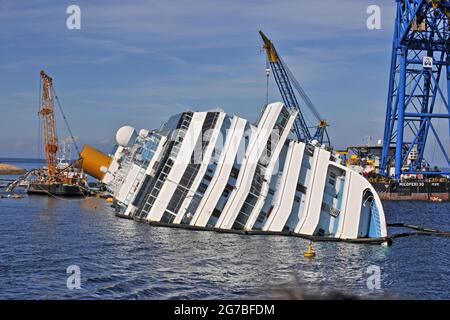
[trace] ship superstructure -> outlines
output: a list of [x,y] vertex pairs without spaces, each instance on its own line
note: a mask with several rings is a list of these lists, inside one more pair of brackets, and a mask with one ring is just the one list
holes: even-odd
[[266,105],[255,125],[236,115],[231,116],[220,110],[201,112],[187,111],[172,117],[159,129],[151,131],[143,129],[138,133],[131,127],[126,126],[119,129],[116,135],[117,147],[113,155],[108,156],[86,145],[81,153],[84,170],[104,183],[113,196],[122,216],[150,223],[212,229],[220,231],[266,232],[345,239],[385,238],[387,234],[383,207],[375,190],[364,177],[340,164],[338,156],[315,141],[308,143],[289,137],[298,112],[285,107],[283,103],[278,102]]

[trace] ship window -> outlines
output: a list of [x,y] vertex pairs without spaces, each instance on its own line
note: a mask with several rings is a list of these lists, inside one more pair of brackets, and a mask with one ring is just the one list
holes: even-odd
[[165,223],[172,223],[175,217],[176,216],[170,213],[171,212],[166,211],[163,215],[160,221],[160,222]]
[[289,117],[289,112],[284,108],[283,108],[279,115],[279,116],[274,127],[274,129],[279,129],[280,136],[285,127],[288,121]]
[[[262,223],[264,220],[268,215],[265,211],[261,211],[257,219],[258,224],[259,223]],[[274,207],[270,207],[272,208],[268,210],[270,210]]]
[[237,168],[233,167],[231,171],[231,176],[235,178],[237,178],[239,173],[239,170]]
[[222,211],[216,208],[215,208],[212,213],[208,221],[207,226],[212,227],[214,227],[218,220],[222,212]]
[[328,183],[331,185],[335,186],[336,180],[336,174],[334,172],[330,172]]
[[309,156],[309,157],[313,157],[314,153],[314,151],[315,147],[311,145],[307,144],[309,145],[306,145],[305,152],[305,154]]
[[216,218],[220,217],[220,215],[222,211],[218,210],[219,209],[214,209],[212,215],[214,217],[218,217]]
[[198,192],[202,194],[204,194],[204,193],[206,190],[208,186],[208,185],[202,182],[199,187],[197,192]]
[[139,206],[141,203],[146,192],[148,191],[149,185],[151,181],[151,177],[148,175],[146,175],[146,176],[139,191],[138,192],[133,202],[134,207],[135,206]]
[[304,194],[306,194],[306,192],[307,188],[301,184],[299,183],[298,182],[296,189],[296,191],[300,192]]
[[162,171],[162,172],[167,173],[169,173],[170,169],[170,167],[169,166],[165,166]]
[[202,198],[202,195],[196,194],[193,198],[186,211],[186,214],[183,216],[181,224],[190,224],[191,221],[199,205]]
[[250,215],[251,214],[258,199],[257,197],[251,194],[249,194],[241,208],[241,209],[232,227],[234,229],[242,229],[245,225],[247,222]]

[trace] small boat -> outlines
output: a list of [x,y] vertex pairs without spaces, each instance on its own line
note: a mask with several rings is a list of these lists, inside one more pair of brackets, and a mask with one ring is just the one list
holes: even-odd
[[431,196],[430,199],[431,202],[442,202],[442,199],[438,197],[434,196]]

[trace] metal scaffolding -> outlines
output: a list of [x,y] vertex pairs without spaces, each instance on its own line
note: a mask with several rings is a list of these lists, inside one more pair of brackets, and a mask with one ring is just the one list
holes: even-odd
[[[450,138],[450,111],[448,102],[450,98],[450,29],[449,25],[450,9],[450,0],[397,0],[397,15],[395,24],[389,86],[389,92],[386,113],[381,169],[382,174],[388,176],[391,164],[395,166],[395,177],[399,179],[402,174],[431,173],[428,163],[423,159],[428,137],[433,135],[439,148],[450,167],[449,148],[445,139],[437,130],[436,122],[440,119],[449,119],[449,128],[448,132]],[[395,153],[392,157],[388,151],[395,147]],[[438,106],[444,106],[444,111],[439,113]],[[449,172],[438,172],[441,174]]]

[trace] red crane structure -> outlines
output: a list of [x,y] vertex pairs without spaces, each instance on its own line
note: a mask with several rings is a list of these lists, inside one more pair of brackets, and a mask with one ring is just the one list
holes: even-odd
[[54,113],[54,100],[52,78],[49,76],[42,70],[40,74],[42,86],[42,90],[41,105],[39,113],[42,119],[43,125],[44,148],[48,171],[48,180],[55,180],[57,173],[57,162],[58,140],[56,132],[56,129]]

